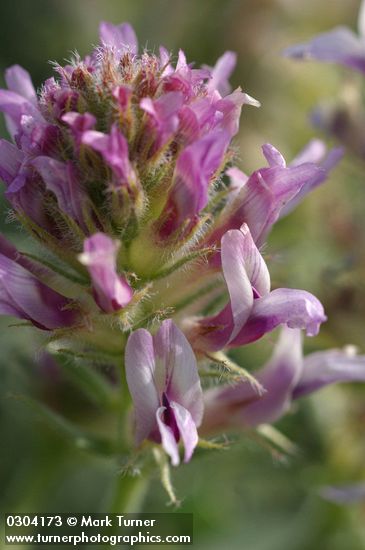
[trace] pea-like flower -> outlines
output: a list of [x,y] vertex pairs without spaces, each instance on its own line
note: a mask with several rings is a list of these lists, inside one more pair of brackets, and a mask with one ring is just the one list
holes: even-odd
[[201,422],[203,414],[203,396],[194,353],[184,335],[171,320],[165,320],[161,325],[157,333],[153,337],[146,329],[139,329],[130,336],[126,348],[126,371],[128,386],[133,400],[135,411],[135,438],[137,446],[145,439],[149,439],[158,443],[161,442],[165,450],[171,458],[173,465],[179,465],[178,441],[182,441],[185,449],[184,458],[185,463],[189,461],[198,442],[197,429]]
[[263,386],[266,391],[260,397],[248,383],[242,383],[229,387],[214,388],[205,392],[205,414],[202,429],[204,433],[241,428],[252,428],[265,423],[273,423],[282,417],[290,408],[293,401],[331,384],[343,382],[365,382],[365,356],[357,355],[354,349],[350,347],[341,350],[319,351],[303,357],[302,346],[302,338],[299,330],[284,327],[274,349],[272,356],[265,366],[255,373],[257,379]]
[[210,351],[219,350],[225,347],[235,347],[255,341],[281,324],[285,324],[289,327],[305,329],[308,335],[314,336],[318,333],[320,324],[326,319],[322,305],[313,295],[308,292],[301,290],[281,288],[270,291],[270,277],[266,264],[254,242],[248,226],[244,224],[240,230],[230,230],[223,236],[221,244],[221,257],[222,267],[230,298],[229,302],[217,315],[199,320],[191,330],[190,337],[195,347],[203,351]]

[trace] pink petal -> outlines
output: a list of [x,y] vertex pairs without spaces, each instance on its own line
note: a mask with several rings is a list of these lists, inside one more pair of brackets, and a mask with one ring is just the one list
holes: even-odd
[[102,233],[97,233],[84,241],[84,251],[79,257],[80,262],[86,265],[91,276],[96,300],[100,308],[109,314],[124,307],[131,301],[133,293],[131,288],[125,279],[117,274],[116,268],[117,252],[119,247],[119,243],[113,240],[108,236]]
[[208,84],[208,89],[212,91],[217,90],[223,96],[227,95],[230,91],[231,87],[228,80],[232,73],[236,65],[236,61],[237,57],[236,53],[231,51],[227,51],[218,59],[215,65],[211,71],[211,78]]
[[343,350],[335,350],[323,351],[310,354],[304,359],[303,371],[294,393],[294,397],[297,398],[317,390],[330,384],[344,382],[356,382],[358,381],[365,382],[365,355],[358,356],[350,347]]
[[249,316],[253,305],[254,299],[252,287],[249,276],[246,269],[246,262],[244,253],[250,244],[250,235],[247,231],[245,236],[241,231],[235,230],[230,230],[222,238],[222,245],[221,255],[223,271],[230,297],[230,301],[234,325],[231,332],[230,339],[235,337],[243,327]]
[[262,146],[263,153],[270,167],[271,166],[280,166],[284,168],[286,167],[286,162],[282,154],[272,145],[268,143]]
[[298,166],[301,164],[308,162],[318,164],[325,156],[327,148],[325,144],[322,140],[318,139],[311,139],[308,143],[295,157],[290,163],[290,166]]
[[46,187],[55,194],[59,207],[83,227],[83,208],[88,201],[80,186],[75,167],[71,161],[65,163],[45,156],[37,156],[31,163],[43,179]]
[[291,168],[287,168],[277,165],[268,168],[264,168],[253,173],[242,190],[242,194],[236,198],[238,208],[232,217],[232,223],[236,224],[246,222],[250,228],[255,243],[259,246],[264,243],[268,232],[279,217],[281,209],[296,195],[306,182],[310,180],[318,174],[324,172],[315,165],[309,163]]
[[177,403],[189,411],[193,420],[197,426],[199,426],[203,415],[203,404],[202,391],[199,378],[196,359],[191,347],[185,336],[179,328],[169,318],[162,323],[158,333],[153,337],[156,359],[155,383],[160,393],[165,392],[168,396],[169,400]]
[[24,154],[17,147],[11,143],[3,139],[0,139],[0,177],[9,185],[14,179],[17,175],[24,158]]
[[180,224],[187,218],[191,218],[198,213],[205,207],[208,201],[208,191],[210,180],[214,173],[219,167],[222,161],[230,140],[230,136],[226,132],[221,131],[217,132],[212,132],[203,138],[197,141],[185,148],[178,158],[174,174],[173,185],[171,196],[172,202],[176,205],[177,211],[177,218],[176,223]]
[[239,127],[239,122],[242,106],[247,104],[259,107],[260,103],[238,89],[231,94],[218,101],[214,104],[215,116],[217,111],[222,113],[222,117],[219,123],[219,127],[228,132],[232,137],[237,134]]
[[138,445],[152,434],[157,427],[156,422],[156,411],[159,410],[160,404],[159,397],[154,380],[156,367],[155,362],[153,343],[151,334],[146,329],[139,329],[131,334],[126,345],[125,360],[126,377],[129,390],[133,400],[135,415],[136,431],[135,436],[136,444]]
[[[225,233],[221,242],[221,259],[223,272],[230,297],[230,303],[216,316],[204,319],[200,323],[203,329],[202,343],[212,349],[220,349],[229,344],[243,333],[245,334],[245,324],[249,321],[254,303],[259,296],[266,296],[270,290],[270,276],[266,265],[253,240],[248,227],[245,223],[240,230],[231,230]],[[205,336],[205,327],[209,329]]]
[[104,21],[100,23],[99,30],[99,36],[101,43],[110,47],[114,47],[117,52],[121,54],[128,52],[135,54],[138,52],[138,41],[134,30],[131,25],[127,23],[123,23],[119,25],[114,25],[111,23]]
[[82,134],[81,142],[100,153],[105,162],[112,168],[115,174],[119,179],[119,183],[122,184],[127,183],[134,178],[134,172],[129,159],[128,142],[116,124],[114,124],[111,129],[110,134],[104,134],[104,133],[92,130],[87,131]]
[[76,135],[77,134],[84,132],[91,129],[95,126],[96,122],[96,118],[92,114],[87,112],[82,114],[71,111],[65,113],[61,118],[62,121],[67,123]]
[[78,314],[75,309],[71,309],[69,300],[45,285],[35,277],[19,263],[0,253],[0,313],[5,314],[13,315],[19,318],[29,320],[37,327],[46,330],[51,330],[75,324],[78,318]]
[[254,427],[263,423],[271,423],[276,421],[289,409],[292,399],[292,392],[300,376],[302,369],[302,357],[301,334],[299,330],[294,330],[283,327],[271,358],[265,366],[254,373],[255,377],[263,386],[266,391],[261,396],[257,394],[257,390],[245,381],[234,386],[226,386],[209,390],[205,394],[205,411],[203,429],[222,431],[231,427]]
[[240,231],[236,230],[229,231],[222,237],[222,249],[221,254],[223,271],[229,293],[233,317],[234,327],[230,336],[229,341],[233,340],[242,329],[250,315],[254,302],[254,289],[257,295],[262,296],[268,294],[270,290],[270,277],[267,267],[254,242],[251,236],[248,226],[244,224]]
[[5,79],[8,89],[18,94],[34,104],[37,104],[37,96],[30,76],[28,72],[19,65],[14,65],[5,70]]
[[171,407],[173,410],[175,415],[175,419],[185,448],[184,462],[189,462],[191,458],[199,439],[197,430],[197,426],[192,417],[189,411],[178,403],[171,401]]
[[156,418],[161,438],[162,445],[167,454],[170,456],[173,466],[179,465],[180,461],[178,445],[175,438],[174,434],[171,428],[164,423],[163,418],[165,407],[159,407],[156,412]]
[[253,309],[247,322],[241,331],[234,339],[229,341],[231,346],[237,346],[249,343],[255,341],[281,324],[285,324],[290,328],[298,328],[306,330],[307,335],[312,336],[316,335],[319,331],[320,324],[326,320],[323,307],[316,297],[308,292],[301,290],[280,288],[275,290],[264,296],[254,301]]
[[157,143],[155,148],[158,149],[162,148],[171,138],[178,128],[179,123],[178,112],[183,103],[183,96],[181,92],[168,92],[155,100],[148,97],[142,99],[139,106],[147,113],[148,113],[154,123],[157,134]]
[[[276,421],[287,412],[291,405],[292,399],[292,392],[299,378],[303,368],[301,333],[299,330],[292,330],[283,326],[279,339],[276,344],[272,357],[266,366],[259,371],[255,375],[266,391],[261,398],[243,407],[239,415],[242,422],[247,426],[252,427],[262,423],[271,423]],[[238,388],[234,396],[238,396]]]
[[40,113],[34,104],[19,94],[12,91],[4,90],[0,90],[0,109],[5,115],[5,120],[9,134],[13,137],[19,132],[21,119],[23,115],[28,115],[33,116],[36,120],[44,122]]

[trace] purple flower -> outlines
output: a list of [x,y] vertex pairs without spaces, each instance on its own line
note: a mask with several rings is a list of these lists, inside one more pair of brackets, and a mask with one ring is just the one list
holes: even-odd
[[93,129],[96,123],[96,119],[91,113],[85,113],[81,114],[76,112],[69,111],[61,117],[62,121],[68,124],[74,136],[76,148],[78,149],[81,143],[82,138],[84,133],[89,130]]
[[0,254],[6,257],[20,265],[38,278],[46,277],[50,277],[52,272],[48,269],[32,260],[25,255],[19,252],[16,247],[1,234],[0,235]]
[[295,45],[288,48],[284,51],[284,55],[299,59],[315,59],[320,61],[331,62],[347,66],[360,72],[365,73],[365,3],[362,1],[358,22],[359,35],[358,36],[349,28],[340,26],[328,32],[318,35],[308,42]]
[[99,30],[100,42],[106,46],[114,48],[117,54],[121,55],[124,53],[129,52],[136,55],[138,51],[138,41],[133,28],[127,23],[123,23],[119,25],[114,25],[111,23],[104,21],[100,23]]
[[37,96],[30,76],[28,72],[19,65],[15,65],[5,70],[5,78],[6,84],[9,90],[18,94],[28,100],[31,104],[37,105]]
[[298,398],[313,392],[329,384],[341,382],[361,381],[365,381],[365,356],[356,355],[356,351],[352,346],[348,346],[341,350],[336,349],[311,353],[305,358],[300,380],[293,392],[293,398]]
[[0,140],[0,176],[6,184],[6,197],[17,212],[24,213],[41,227],[46,229],[52,231],[52,225],[46,213],[44,203],[44,198],[41,187],[37,183],[37,178],[34,172],[28,164],[27,156],[14,145],[4,140]]
[[120,115],[120,120],[121,127],[125,129],[127,133],[130,133],[131,129],[129,126],[130,122],[133,117],[133,111],[131,105],[131,101],[133,96],[133,92],[132,88],[126,85],[117,85],[113,91],[113,97],[116,102]]
[[154,153],[164,147],[167,142],[173,137],[179,125],[178,111],[182,107],[183,99],[181,92],[169,92],[154,100],[150,98],[143,98],[140,103],[140,107],[148,114],[152,122],[151,128],[152,132],[156,134],[155,144],[152,153]]
[[327,385],[340,382],[365,381],[365,356],[357,356],[350,349],[325,351],[310,354],[303,359],[302,352],[302,344],[300,331],[283,327],[271,358],[265,366],[255,374],[256,379],[260,382],[266,391],[261,397],[248,383],[240,383],[233,387],[224,387],[208,390],[205,394],[206,413],[205,413],[203,430],[211,431],[217,428],[224,429],[231,427],[254,427],[263,423],[273,423],[285,414],[291,406],[293,400],[315,391]]
[[127,184],[134,181],[135,177],[134,171],[129,160],[128,151],[128,144],[126,139],[119,129],[117,125],[113,124],[111,128],[110,134],[105,134],[101,132],[91,130],[86,132],[82,135],[81,142],[85,145],[87,145],[96,151],[99,152],[105,161],[112,169],[117,179],[118,185]]
[[30,156],[39,155],[54,155],[58,157],[57,148],[61,138],[61,134],[60,130],[56,125],[44,123],[29,115],[25,115],[21,116],[19,132],[16,135],[16,142],[23,152]]
[[50,93],[47,99],[47,103],[49,104],[50,113],[56,123],[59,123],[67,112],[74,112],[78,110],[80,104],[82,104],[80,97],[80,93],[77,91],[63,87],[58,88]]
[[[333,148],[324,159],[326,149],[324,144],[319,140],[312,140],[287,167],[284,158],[278,150],[270,144],[266,144],[262,147],[264,155],[268,162],[269,166],[258,170],[248,177],[237,168],[230,168],[227,172],[231,179],[231,192],[226,205],[217,219],[206,239],[206,244],[219,243],[225,232],[231,229],[239,229],[244,222],[250,227],[251,234],[257,246],[261,246],[265,241],[272,227],[279,217],[289,213],[304,197],[308,193],[325,181],[330,170],[335,166],[342,156],[342,148]],[[212,265],[220,266],[220,259],[218,254],[211,258]]]
[[[231,51],[227,51],[218,59],[215,65],[211,70],[211,78],[208,84],[208,88],[211,92],[217,90],[221,96],[225,96],[229,94],[231,90],[231,87],[229,83],[229,79],[236,65],[237,57],[236,53]],[[210,69],[209,67],[206,68]]]
[[18,174],[24,160],[24,153],[11,143],[3,139],[0,139],[0,176],[3,181],[9,186],[13,181]]
[[[126,235],[133,235],[141,223],[150,220],[156,244],[173,234],[175,240],[184,242],[198,224],[200,211],[206,206],[212,179],[223,171],[231,138],[237,133],[242,104],[259,104],[239,89],[229,94],[228,79],[235,65],[235,54],[227,52],[217,62],[213,69],[193,68],[181,49],[175,67],[171,64],[169,53],[162,47],[158,56],[145,51],[139,56],[136,35],[127,22],[117,26],[103,21],[100,26],[100,46],[84,59],[76,58],[73,63],[65,66],[56,65],[57,78],[48,78],[37,97],[28,72],[16,65],[6,72],[7,90],[0,90],[0,109],[4,112],[18,151],[8,149],[12,158],[9,164],[5,145],[0,160],[0,170],[7,184],[7,196],[13,208],[59,241],[63,241],[65,216],[73,218],[86,234],[98,229],[106,231],[112,227]],[[74,233],[69,223],[68,233],[73,247],[78,246],[80,235],[76,226]],[[145,216],[149,205],[153,216]],[[87,147],[101,155],[92,155]],[[72,196],[71,201],[66,200],[69,192]],[[89,211],[83,212],[86,203]]]
[[123,308],[131,301],[133,293],[131,288],[125,278],[119,275],[116,270],[117,253],[119,246],[118,242],[101,233],[97,233],[84,241],[84,252],[79,255],[79,261],[86,266],[90,274],[92,281],[95,300],[101,309],[105,312],[112,313]]
[[[358,36],[347,27],[338,27],[329,32],[315,37],[307,43],[296,45],[287,49],[284,53],[290,57],[302,59],[311,58],[321,61],[331,61],[365,73],[365,2],[362,2],[358,19]],[[361,109],[362,98],[360,92],[355,96],[351,93],[351,97],[344,94],[341,103],[328,102],[315,108],[311,114],[311,120],[314,126],[333,136],[345,145],[347,150],[350,150],[360,157],[364,157],[364,114]]]
[[302,290],[280,288],[270,292],[270,277],[266,265],[253,240],[248,226],[244,224],[240,230],[230,230],[223,236],[221,244],[221,257],[223,272],[230,297],[229,303],[215,316],[201,319],[190,335],[196,348],[202,350],[218,350],[228,346],[238,346],[255,341],[281,324],[285,324],[289,327],[305,329],[308,335],[312,336],[318,333],[320,324],[326,320],[322,305],[312,294]]
[[179,91],[183,94],[184,98],[187,103],[196,96],[197,86],[210,77],[210,71],[205,69],[192,69],[187,63],[186,57],[183,51],[179,49],[179,53],[175,71],[173,72],[168,71],[168,73],[163,80],[163,86],[164,92]]
[[239,87],[233,93],[222,98],[218,92],[216,91],[205,97],[197,98],[192,102],[183,106],[179,112],[180,124],[178,133],[181,140],[185,143],[191,143],[200,137],[214,130],[223,130],[229,134],[231,138],[238,132],[241,109],[244,104],[251,105],[257,107],[261,106],[259,102],[247,94],[242,92]]
[[224,155],[230,142],[230,137],[226,132],[220,131],[216,131],[195,142],[189,146],[185,148],[178,158],[173,177],[172,187],[167,204],[167,212],[164,212],[165,224],[162,230],[165,235],[170,234],[188,220],[194,220],[197,215],[206,205],[208,201],[209,184],[214,174],[218,169],[223,161]]
[[31,154],[41,153],[46,154],[55,149],[57,141],[60,137],[60,132],[56,125],[47,123],[42,114],[39,108],[36,94],[29,74],[21,67],[16,65],[6,69],[5,79],[9,90],[0,90],[0,110],[4,112],[8,130],[10,134],[22,150]]
[[197,427],[201,424],[203,413],[203,403],[202,392],[194,354],[184,335],[171,320],[165,320],[156,335],[152,336],[146,329],[139,329],[128,338],[125,357],[127,382],[134,403],[136,430],[135,439],[138,446],[145,438],[162,444],[166,452],[170,456],[173,465],[179,465],[179,460],[178,444],[181,439],[185,448],[184,461],[189,462],[198,441]]
[[9,315],[29,321],[38,328],[45,330],[52,330],[76,324],[80,318],[79,312],[73,308],[70,301],[38,280],[29,270],[30,262],[17,253],[16,249],[2,237],[0,243],[0,314]]
[[24,115],[32,116],[39,123],[45,122],[37,106],[36,95],[29,73],[20,66],[16,65],[7,69],[5,79],[9,90],[0,90],[0,111],[4,112],[8,131],[14,139],[21,129],[21,120]]
[[240,88],[238,88],[232,93],[220,99],[214,104],[216,111],[216,125],[229,133],[231,137],[235,136],[239,129],[239,121],[242,107],[244,104],[253,106],[260,107],[261,103],[247,94],[242,92]]
[[357,503],[363,503],[365,500],[365,483],[356,483],[350,485],[330,486],[326,486],[322,487],[319,491],[320,496],[324,499],[328,501],[336,503],[336,504],[345,505]]
[[56,197],[59,208],[82,227],[84,227],[83,212],[87,207],[88,199],[80,186],[78,173],[72,161],[63,162],[44,156],[37,156],[31,163],[32,165],[40,175],[47,189],[53,192]]

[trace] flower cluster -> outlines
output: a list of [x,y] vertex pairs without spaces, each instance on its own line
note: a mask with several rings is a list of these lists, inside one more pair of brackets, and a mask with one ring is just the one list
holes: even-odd
[[[271,287],[269,272],[260,250],[276,220],[289,213],[306,194],[322,183],[343,154],[338,148],[327,153],[323,142],[313,140],[289,165],[275,147],[265,143],[262,151],[268,165],[247,176],[234,166],[235,152],[231,142],[238,131],[241,107],[260,104],[239,88],[232,92],[227,81],[235,65],[235,54],[227,51],[213,67],[193,68],[181,50],[176,62],[162,46],[158,55],[145,51],[138,53],[137,39],[130,25],[100,24],[100,45],[85,59],[76,58],[67,66],[54,66],[58,77],[47,79],[37,95],[27,72],[17,65],[6,70],[7,90],[0,90],[0,106],[13,141],[0,140],[0,173],[14,215],[32,236],[37,249],[33,254],[19,252],[1,236],[0,243],[0,313],[20,318],[49,333],[53,351],[60,349],[85,357],[96,352],[105,357],[120,357],[134,408],[135,445],[140,446],[145,439],[161,445],[176,466],[179,462],[179,441],[185,446],[184,460],[189,461],[202,435],[275,421],[289,407],[291,400],[331,382],[365,379],[365,359],[343,352],[322,352],[302,359],[300,329],[313,337],[326,317],[319,299],[304,290]],[[225,356],[225,350],[254,342],[280,325],[284,328],[272,360],[259,372],[256,379]],[[228,384],[206,389],[201,376],[207,364],[230,365]]]

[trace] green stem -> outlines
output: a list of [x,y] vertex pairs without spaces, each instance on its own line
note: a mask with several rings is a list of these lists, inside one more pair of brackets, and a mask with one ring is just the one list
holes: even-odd
[[[123,472],[118,472],[112,492],[111,501],[109,508],[109,513],[124,513],[139,512],[143,504],[145,494],[147,492],[149,477],[140,475],[133,475]],[[129,410],[131,401],[126,379],[125,367],[122,362],[120,369],[120,398],[118,430],[118,442],[123,446],[128,448],[129,438],[129,431],[128,427],[129,419]]]
[[196,300],[208,294],[212,291],[218,288],[222,284],[221,281],[214,281],[206,286],[189,295],[185,298],[171,306],[175,313],[176,313],[193,303]]
[[189,253],[185,257],[181,258],[171,265],[168,266],[154,274],[150,276],[147,280],[153,280],[165,278],[187,264],[188,263],[198,259],[207,258],[207,256],[212,254],[216,252],[216,248],[212,247],[207,247],[201,249],[195,250]]
[[134,476],[130,475],[118,474],[115,485],[110,509],[110,513],[135,513],[140,512],[143,505],[145,495],[146,495],[149,483],[149,478],[142,475],[138,475]]

